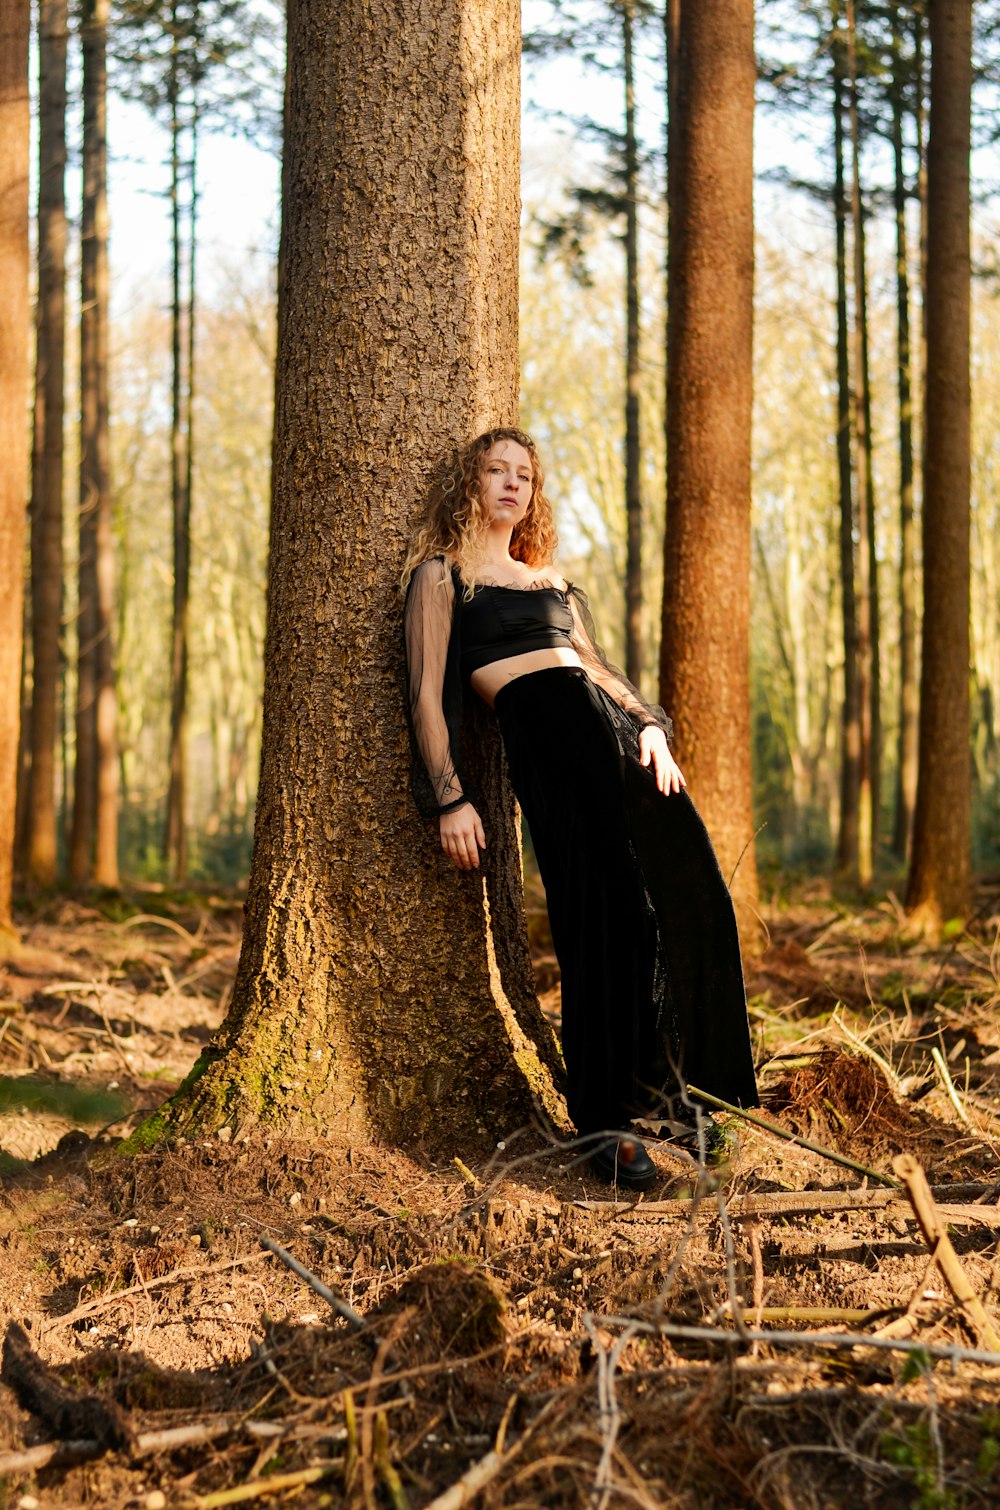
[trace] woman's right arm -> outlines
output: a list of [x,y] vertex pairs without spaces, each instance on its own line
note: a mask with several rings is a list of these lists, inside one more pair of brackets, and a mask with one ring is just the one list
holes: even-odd
[[417,747],[429,781],[439,821],[442,846],[456,865],[464,869],[479,867],[479,849],[485,846],[485,837],[479,816],[465,794],[457,768],[444,708],[445,676],[455,603],[455,586],[446,563],[439,559],[422,563],[413,574],[407,597],[404,617],[410,714]]

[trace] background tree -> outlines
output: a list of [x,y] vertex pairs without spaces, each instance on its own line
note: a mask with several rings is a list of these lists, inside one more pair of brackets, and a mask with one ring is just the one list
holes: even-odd
[[590,119],[576,119],[576,128],[586,137],[598,140],[607,153],[603,185],[574,185],[570,196],[572,208],[561,216],[542,218],[545,234],[540,253],[545,257],[557,249],[568,258],[582,284],[594,275],[585,255],[588,228],[597,220],[623,221],[625,333],[624,368],[623,498],[625,523],[622,577],[624,633],[622,659],[627,675],[637,686],[641,684],[645,660],[643,603],[645,596],[644,536],[648,525],[644,497],[641,383],[642,297],[640,286],[640,217],[643,156],[637,126],[636,81],[637,39],[653,14],[646,0],[601,0],[596,7],[556,0],[559,29],[530,35],[524,42],[532,56],[574,50],[585,66],[621,76],[623,111],[621,129],[609,128]]
[[28,475],[27,395],[30,318],[28,296],[29,101],[28,74],[29,0],[10,0],[0,14],[0,580],[5,584],[0,599],[0,951],[4,950],[13,936],[11,908],[16,796],[16,778],[20,706],[24,525]]
[[274,16],[246,0],[120,0],[118,61],[120,84],[126,94],[143,102],[167,126],[171,239],[171,299],[170,486],[172,509],[173,592],[171,605],[169,753],[163,843],[169,873],[178,880],[188,869],[188,803],[189,621],[194,460],[198,182],[198,148],[201,132],[223,122],[266,138],[276,136],[274,81],[263,66],[274,31]]
[[108,0],[82,0],[80,23],[83,65],[83,185],[81,227],[80,391],[80,457],[77,694],[73,820],[68,867],[74,879],[112,888],[118,886],[118,803],[117,698],[113,659],[114,561],[111,487],[109,469],[108,366],[107,79],[106,63]]
[[31,603],[32,659],[30,743],[30,772],[27,792],[26,871],[32,881],[45,885],[55,880],[57,861],[56,785],[57,698],[61,675],[63,453],[66,225],[65,221],[67,0],[40,0],[38,14],[39,102],[38,274],[36,380],[31,500]]
[[971,899],[971,763],[969,742],[970,588],[970,193],[972,0],[928,0],[931,65],[927,189],[927,242],[925,426],[923,525],[924,597],[920,707],[919,771],[907,905],[932,930],[968,911]]
[[457,874],[442,857],[436,827],[420,824],[406,789],[398,579],[414,500],[434,459],[457,438],[514,418],[517,407],[518,8],[514,1],[446,0],[429,13],[419,0],[405,0],[390,13],[359,0],[305,0],[290,13],[268,619],[261,779],[243,950],[229,1016],[189,1093],[171,1111],[212,1122],[270,1119],[292,1129],[336,1128],[352,1136],[483,1135],[522,1121],[530,1112],[528,1030],[555,1062],[529,976],[512,797],[501,777],[496,736],[487,742],[483,781],[490,841],[485,879]]
[[[908,187],[904,154],[904,125],[908,82],[913,92],[913,113],[917,122],[921,122],[923,83],[919,66],[908,67],[902,50],[906,28],[902,4],[894,0],[891,17],[891,54],[888,86],[892,120],[893,194],[896,240],[897,370],[900,475],[899,580],[899,708],[896,762],[897,770],[892,849],[903,860],[908,856],[916,793],[918,760],[919,702],[917,669],[916,524],[914,501],[913,381],[910,312],[910,261],[906,214]],[[914,40],[913,66],[922,56],[923,14],[918,6],[910,20]],[[922,132],[917,133],[918,178],[922,159]]]
[[727,880],[736,870],[735,891],[745,937],[758,899],[753,834],[749,688],[750,475],[751,459],[753,251],[752,139],[755,73],[752,0],[724,0],[711,8],[681,0],[676,53],[671,59],[668,178],[669,210],[667,352],[667,494],[660,687],[662,702],[675,719],[679,760],[714,840]]

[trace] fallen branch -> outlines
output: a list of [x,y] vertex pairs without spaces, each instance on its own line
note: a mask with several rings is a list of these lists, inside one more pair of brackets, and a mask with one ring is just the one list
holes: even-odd
[[318,1295],[328,1304],[337,1316],[345,1320],[356,1330],[364,1329],[366,1325],[364,1318],[285,1249],[267,1235],[262,1235],[260,1240],[263,1247],[306,1283]]
[[709,1105],[739,1118],[785,1141],[790,1142],[883,1185],[898,1188],[898,1181],[888,1175],[852,1160],[769,1121],[701,1090],[692,1085],[688,1087],[691,1094]]
[[955,1251],[935,1204],[923,1170],[917,1160],[910,1154],[902,1154],[893,1159],[893,1168],[903,1182],[926,1244],[931,1251],[952,1294],[965,1313],[976,1334],[990,1351],[1000,1353],[1000,1337],[977,1295]]
[[340,1469],[342,1465],[337,1462],[323,1465],[318,1465],[291,1473],[273,1475],[197,1498],[195,1503],[199,1510],[217,1510],[217,1508],[239,1503],[314,1483]]
[[[0,1476],[33,1472],[53,1464],[60,1466],[96,1458],[107,1452],[107,1443],[92,1438],[51,1442],[27,1449],[0,1454]],[[137,1434],[133,1444],[134,1456],[141,1456],[186,1446],[203,1444],[236,1430],[238,1423],[224,1421],[185,1426]]]
[[752,1313],[757,1324],[763,1321],[838,1322],[846,1324],[861,1324],[884,1317],[900,1309],[897,1305],[874,1308],[800,1307],[793,1306],[781,1307],[762,1307],[756,1308],[747,1307],[746,1314]]
[[48,1443],[20,1451],[12,1451],[0,1454],[0,1476],[12,1475],[37,1471],[53,1463],[60,1465],[84,1461],[101,1455],[105,1448],[94,1439]]
[[745,1327],[742,1334],[721,1328],[669,1323],[638,1322],[635,1318],[602,1315],[597,1318],[601,1326],[632,1327],[636,1332],[676,1340],[722,1344],[731,1350],[751,1342],[760,1342],[769,1346],[808,1349],[813,1347],[846,1350],[865,1347],[909,1354],[952,1362],[972,1362],[1000,1368],[1000,1352],[966,1348],[955,1345],[921,1343],[866,1334],[767,1331]]
[[268,1256],[263,1253],[254,1252],[214,1265],[190,1267],[175,1270],[168,1274],[138,1283],[82,1303],[71,1311],[53,1318],[42,1332],[43,1336],[56,1329],[108,1308],[134,1294],[142,1293],[199,1278],[207,1279],[230,1269],[259,1261]]
[[[730,1215],[737,1218],[745,1217],[819,1214],[859,1209],[908,1210],[897,1188],[877,1190],[859,1187],[851,1190],[785,1191],[736,1195],[728,1198],[727,1205]],[[933,1186],[933,1193],[939,1209],[950,1218],[975,1218],[986,1221],[997,1221],[997,1209],[988,1205],[972,1204],[973,1198],[994,1193],[996,1184],[964,1184]],[[578,1208],[590,1211],[633,1212],[642,1217],[680,1215],[686,1212],[689,1197],[646,1202],[624,1201],[579,1200],[572,1203]],[[707,1214],[714,1214],[713,1208],[706,1208]],[[969,1200],[958,1203],[963,1196]]]

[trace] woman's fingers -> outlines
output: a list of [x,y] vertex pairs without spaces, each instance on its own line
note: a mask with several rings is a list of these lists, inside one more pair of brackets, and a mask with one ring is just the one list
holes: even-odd
[[479,867],[479,853],[486,843],[484,830],[478,814],[470,803],[440,817],[440,836],[443,849],[456,867],[466,870]]

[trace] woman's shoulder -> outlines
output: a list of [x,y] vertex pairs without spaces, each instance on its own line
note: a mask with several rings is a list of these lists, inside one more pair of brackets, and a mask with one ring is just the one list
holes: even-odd
[[422,561],[413,569],[412,576],[414,581],[418,580],[427,585],[438,585],[447,582],[451,582],[454,568],[453,564],[442,554]]

